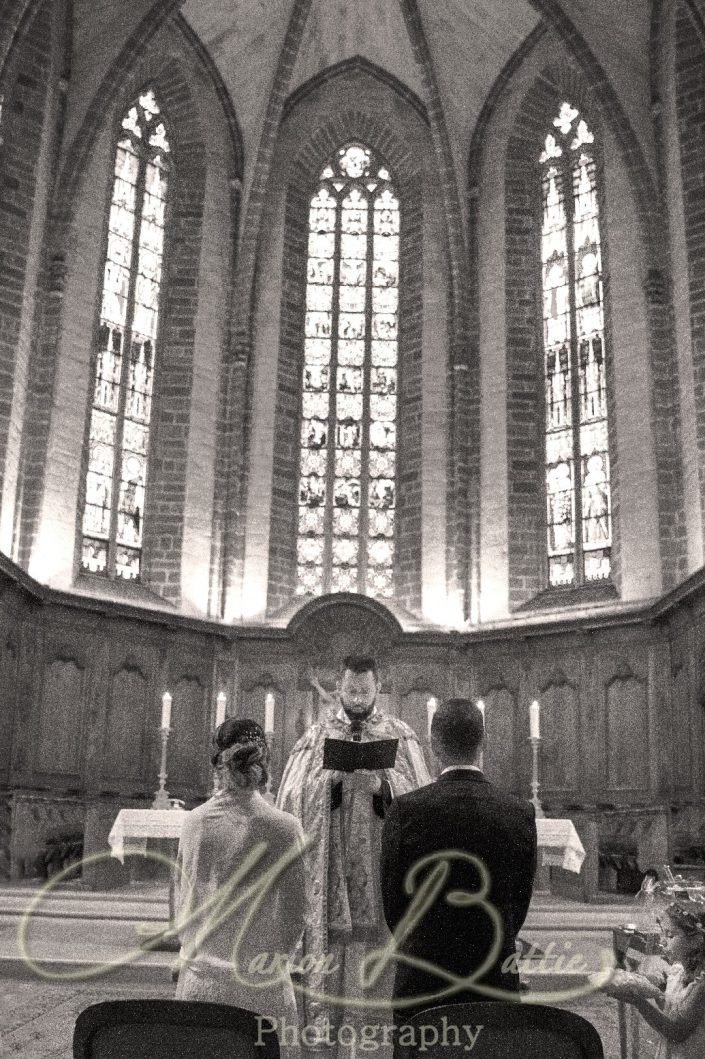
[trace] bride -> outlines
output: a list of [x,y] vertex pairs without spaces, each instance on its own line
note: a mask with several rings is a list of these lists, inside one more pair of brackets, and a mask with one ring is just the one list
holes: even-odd
[[218,769],[219,793],[186,815],[177,855],[176,926],[182,943],[176,999],[232,1004],[288,1024],[298,1034],[296,1005],[288,964],[304,929],[305,881],[302,853],[304,839],[300,823],[291,815],[272,806],[262,795],[268,781],[270,753],[262,728],[252,720],[229,718],[214,733],[211,762]]

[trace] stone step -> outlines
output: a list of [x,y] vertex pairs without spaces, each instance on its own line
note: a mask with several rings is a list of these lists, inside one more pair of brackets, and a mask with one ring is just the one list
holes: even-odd
[[168,891],[166,885],[145,887],[139,884],[114,891],[90,891],[77,889],[59,888],[43,893],[41,884],[19,886],[0,886],[0,915],[11,915],[22,916],[32,902],[36,902],[32,915],[84,919],[146,919],[158,921],[168,920]]
[[[138,883],[112,891],[89,891],[76,887],[60,886],[46,893],[36,907],[35,914],[75,918],[138,919],[146,918],[161,921],[168,917],[168,893],[166,884]],[[532,900],[525,927],[549,930],[610,930],[634,919],[638,914],[632,903],[594,904],[579,903],[564,899],[541,895]],[[0,884],[0,915],[21,915],[32,900],[41,894],[42,884],[34,882],[20,885]]]

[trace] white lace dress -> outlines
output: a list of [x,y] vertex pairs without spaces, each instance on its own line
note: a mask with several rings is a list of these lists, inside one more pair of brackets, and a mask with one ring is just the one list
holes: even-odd
[[[192,888],[176,885],[176,923],[193,908],[201,908],[228,882],[254,847],[264,842],[267,853],[231,896],[229,905],[303,837],[300,823],[290,815],[275,808],[258,794],[229,792],[214,797],[187,815],[181,835],[178,862]],[[174,998],[231,1004],[275,1019],[279,1034],[286,1022],[297,1035],[297,1011],[293,987],[288,973],[269,987],[238,981],[232,970],[233,946],[252,907],[250,902],[237,908],[196,944],[203,921],[203,916],[179,928],[183,964]],[[292,954],[304,928],[305,882],[302,858],[298,857],[275,881],[246,929],[239,952],[239,965],[245,973],[253,961],[277,954]],[[295,1056],[298,1049],[282,1049],[282,1055]],[[271,970],[263,981],[272,977]]]

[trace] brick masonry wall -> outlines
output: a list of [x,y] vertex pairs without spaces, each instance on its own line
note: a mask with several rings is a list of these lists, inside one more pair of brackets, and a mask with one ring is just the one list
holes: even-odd
[[687,539],[687,572],[691,573],[702,566],[705,556],[701,486],[699,478],[696,416],[693,383],[692,338],[690,319],[690,296],[688,274],[688,259],[678,116],[675,52],[676,48],[676,17],[679,5],[675,0],[664,0],[654,6],[652,18],[652,42],[653,95],[658,102],[654,109],[654,127],[658,145],[660,188],[668,223],[669,247],[671,266],[675,340],[679,375],[684,493],[684,514]]
[[190,419],[196,317],[199,293],[199,263],[205,191],[205,147],[190,92],[179,68],[174,66],[159,77],[157,90],[174,142],[174,179],[170,189],[171,209],[165,241],[165,254],[163,315],[158,353],[153,426],[145,520],[146,560],[145,581],[171,602],[180,603],[182,564],[181,560],[186,490],[186,472]]
[[507,145],[505,184],[505,263],[507,412],[506,417],[508,501],[507,511],[509,602],[510,609],[528,600],[545,587],[545,535],[543,395],[540,282],[540,175],[536,161],[542,141],[556,111],[557,99],[556,92],[541,80],[526,98],[515,123]]
[[52,76],[53,4],[47,1],[41,8],[17,44],[3,73],[0,89],[4,97],[0,135],[0,333],[0,489],[2,493],[2,510],[0,516],[0,551],[11,554],[18,478],[20,447],[35,304],[34,295],[40,261],[40,242],[42,237],[51,152],[51,99],[56,86]]
[[[284,227],[283,265],[279,329],[280,346],[273,445],[269,530],[256,547],[264,546],[268,537],[268,609],[282,607],[295,592],[299,433],[308,207],[308,197],[327,158],[347,139],[362,139],[388,159],[402,205],[402,266],[400,278],[400,388],[397,475],[398,500],[395,575],[395,598],[409,609],[419,612],[422,606],[422,403],[421,394],[423,305],[421,297],[424,237],[420,187],[432,185],[432,176],[418,166],[429,166],[427,135],[417,114],[386,86],[382,87],[370,75],[350,72],[304,99],[287,117],[275,163],[275,187],[280,188],[278,214],[271,203],[264,230],[275,216]],[[263,482],[261,473],[255,473],[258,457],[267,459],[259,444],[254,414],[251,481]],[[256,329],[255,343],[260,364],[271,342],[262,340],[260,323]],[[248,518],[248,533],[262,530],[262,518]],[[272,265],[261,266],[259,275],[271,275],[278,267],[275,256]],[[442,418],[430,430],[434,437],[442,440]],[[428,277],[429,291],[439,288],[439,277]],[[311,130],[301,147],[302,130]],[[267,415],[266,402],[260,405],[262,415]],[[255,402],[262,402],[262,393],[257,393]],[[292,157],[294,144],[299,151]]]
[[[696,452],[694,460],[699,489],[701,534],[705,515],[705,16],[695,21],[684,5],[679,5],[675,25],[675,97],[678,126],[681,170],[683,221],[687,259],[687,277],[683,276],[683,287],[687,283],[689,305],[681,304],[681,312],[689,314],[692,378],[684,382],[688,389],[692,388]],[[702,551],[705,541],[701,541],[700,556],[702,562]]]

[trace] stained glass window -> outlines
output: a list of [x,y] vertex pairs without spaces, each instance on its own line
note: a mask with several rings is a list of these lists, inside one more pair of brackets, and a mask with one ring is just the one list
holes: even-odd
[[169,152],[166,131],[155,96],[149,89],[130,107],[123,119],[116,152],[97,342],[82,531],[82,569],[100,575],[138,580],[141,569],[149,439],[161,279]]
[[594,137],[577,109],[564,101],[545,141],[541,156],[543,201],[542,254],[544,360],[545,374],[547,534],[548,573],[550,586],[575,585],[609,579],[612,533],[605,371],[602,268],[596,167],[592,148]]
[[356,143],[343,146],[321,172],[318,186],[310,201],[302,405],[301,463],[299,485],[297,592],[304,595],[349,590],[383,598],[393,595],[394,535],[396,500],[396,449],[400,207],[388,169],[369,147]]

